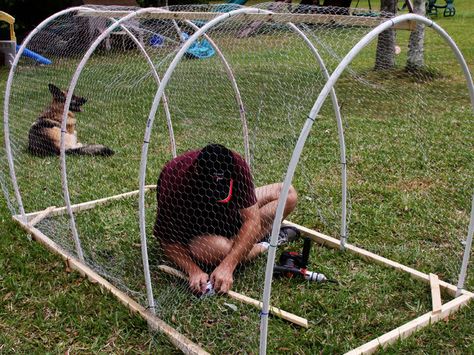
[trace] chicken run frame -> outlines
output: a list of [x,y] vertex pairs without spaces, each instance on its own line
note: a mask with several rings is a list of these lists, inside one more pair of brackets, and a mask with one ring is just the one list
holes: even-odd
[[[142,316],[153,329],[157,329],[167,335],[173,344],[186,353],[200,354],[207,352],[155,315],[155,302],[149,268],[145,214],[145,194],[156,186],[146,184],[146,176],[149,144],[156,114],[161,103],[165,112],[172,155],[177,156],[176,143],[170,109],[165,93],[167,86],[176,68],[194,42],[205,37],[211,44],[222,62],[234,92],[242,125],[244,154],[247,161],[250,154],[249,134],[245,114],[245,106],[231,67],[224,54],[206,33],[229,20],[241,19],[285,25],[303,41],[316,60],[326,81],[311,109],[302,128],[288,164],[276,215],[273,224],[270,244],[275,246],[282,223],[294,226],[317,243],[332,248],[353,253],[368,261],[408,273],[414,278],[430,285],[433,310],[349,352],[350,354],[371,353],[379,347],[405,337],[430,324],[446,318],[474,298],[474,294],[464,289],[474,229],[474,197],[472,203],[469,225],[458,285],[453,285],[438,279],[438,275],[425,273],[347,243],[347,190],[346,153],[343,122],[334,86],[349,64],[363,51],[365,47],[385,31],[391,29],[414,29],[415,24],[422,24],[442,37],[452,50],[465,77],[472,106],[474,107],[474,87],[466,61],[453,40],[444,30],[430,19],[411,13],[389,18],[362,17],[353,15],[276,13],[261,8],[243,7],[228,12],[172,11],[160,8],[122,9],[102,7],[75,7],[60,12],[46,19],[31,32],[19,48],[9,74],[5,92],[4,115],[5,148],[11,187],[18,209],[13,214],[13,219],[35,239],[66,260],[68,266],[98,283],[113,294],[128,307]],[[159,77],[149,56],[142,39],[125,26],[121,27],[134,43],[148,64],[157,86],[146,123],[140,162],[138,190],[90,201],[73,204],[70,199],[64,137],[68,120],[67,109],[63,113],[61,129],[61,153],[59,157],[64,201],[64,207],[51,206],[39,211],[28,211],[23,207],[22,193],[17,180],[15,157],[16,152],[12,147],[9,127],[10,123],[10,101],[16,73],[23,52],[33,37],[55,19],[68,13],[74,13],[85,18],[103,17],[113,19],[97,38],[91,43],[71,77],[64,107],[69,107],[75,88],[84,68],[99,46],[124,24],[133,19],[148,18],[172,22],[186,22],[195,31],[187,40],[183,41],[163,76]],[[341,174],[341,190],[340,239],[333,238],[300,225],[282,220],[284,206],[293,177],[309,134],[328,95],[331,100],[338,131]],[[148,304],[142,305],[117,287],[86,263],[81,245],[81,239],[75,225],[76,215],[81,211],[124,198],[139,195],[139,225],[141,241],[141,252]],[[331,73],[311,40],[297,25],[301,23],[342,23],[342,21],[372,28],[350,50]],[[260,353],[264,355],[267,351],[268,320],[271,313],[294,320],[292,315],[270,306],[273,271],[276,255],[276,247],[270,247],[267,257],[264,288],[260,301],[250,300],[256,307],[261,307],[260,322]],[[68,216],[76,253],[71,253],[52,240],[36,226],[41,220],[61,215]],[[441,289],[455,298],[442,305],[440,294]],[[205,21],[201,27],[195,24],[196,20]],[[299,319],[301,326],[308,326],[304,319]],[[243,297],[235,292],[234,297]]]

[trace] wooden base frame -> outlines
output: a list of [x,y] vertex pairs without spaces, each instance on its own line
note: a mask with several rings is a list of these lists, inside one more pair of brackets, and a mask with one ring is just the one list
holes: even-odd
[[[393,343],[399,339],[403,339],[415,332],[429,325],[445,319],[451,314],[455,312],[474,298],[474,293],[462,289],[460,296],[442,305],[440,295],[440,288],[447,292],[451,296],[455,297],[458,290],[456,286],[443,281],[439,280],[437,275],[432,274],[428,275],[419,271],[347,243],[344,248],[349,252],[351,252],[365,260],[373,262],[383,266],[393,268],[399,271],[407,272],[411,276],[430,285],[433,302],[433,310],[365,344],[346,353],[346,355],[365,354],[370,354],[375,352],[379,347],[383,347]],[[336,249],[340,249],[340,242],[339,240],[288,221],[284,221],[282,225],[292,226],[298,228],[302,233],[321,245]]]
[[[470,302],[474,297],[474,293],[464,290],[458,291],[456,286],[440,280],[437,275],[424,273],[350,244],[346,243],[344,249],[368,261],[408,273],[412,277],[430,285],[432,300],[433,310],[421,316],[346,353],[351,355],[360,354],[371,354],[379,348],[394,343],[399,339],[403,339],[423,328],[446,318],[453,313]],[[14,215],[13,219],[37,241],[53,252],[60,255],[66,262],[69,268],[77,271],[110,292],[121,302],[131,310],[144,318],[152,329],[158,330],[167,335],[172,343],[185,354],[208,354],[205,350],[171,327],[161,319],[157,317],[84,264],[63,249],[34,226],[45,218],[64,214],[67,212],[65,207],[57,208],[52,206],[40,211],[26,214],[26,222],[21,215]],[[321,245],[340,250],[340,241],[335,238],[328,236],[305,227],[285,220],[282,225],[292,226],[300,230],[305,235]],[[99,205],[103,205],[113,201],[138,195],[138,190],[70,206],[74,212],[91,209]],[[442,305],[440,293],[441,289],[456,298]],[[259,301],[251,299],[253,305],[260,307]],[[147,191],[155,189],[155,185],[146,186]],[[456,292],[461,293],[457,298]],[[283,311],[276,309],[278,313]]]
[[144,307],[114,286],[94,271],[64,250],[63,248],[50,239],[39,230],[20,220],[16,215],[12,218],[21,225],[28,233],[32,235],[34,240],[42,244],[51,251],[61,256],[65,261],[69,269],[76,270],[83,276],[87,276],[92,283],[97,283],[103,288],[111,293],[122,303],[132,311],[139,314],[143,318],[144,318],[152,329],[160,331],[167,335],[170,340],[175,346],[186,354],[201,355],[205,355],[209,353],[170,326],[162,320],[151,313]]

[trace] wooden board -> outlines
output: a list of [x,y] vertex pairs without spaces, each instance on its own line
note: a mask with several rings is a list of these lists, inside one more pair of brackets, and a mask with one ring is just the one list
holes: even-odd
[[432,310],[433,314],[436,314],[441,312],[442,303],[441,298],[439,283],[439,279],[437,275],[435,274],[430,273],[429,276],[430,281],[430,285],[432,300]]
[[[397,270],[407,272],[414,278],[429,284],[430,282],[429,275],[399,263],[350,244],[346,242],[345,247],[346,250],[355,254],[364,259],[384,266],[393,268]],[[323,234],[300,225],[284,220],[283,225],[293,226],[301,231],[305,235],[309,237],[314,241],[321,245],[336,249],[340,249],[340,241],[337,239]],[[443,281],[439,280],[439,286],[449,294],[454,297],[457,291],[457,287],[456,286]],[[463,291],[463,294],[471,294],[467,291]]]
[[[132,191],[103,198],[99,199],[76,204],[71,205],[71,209],[73,213],[94,208],[99,205],[103,205],[108,203],[114,201],[138,195],[139,194],[139,190]],[[45,210],[26,213],[26,216],[29,221],[32,221],[35,217],[44,213],[48,210],[47,215],[49,217],[61,215],[66,214],[67,210],[66,206],[60,207],[56,207],[52,206],[45,209]],[[147,192],[156,189],[156,185],[145,185],[145,192]],[[21,220],[21,215],[14,215],[13,218]]]
[[[269,310],[271,314],[286,320],[300,326],[307,328],[309,327],[307,319],[298,316],[280,309],[276,307],[270,306]],[[229,297],[254,306],[258,308],[258,309],[262,309],[263,304],[262,302],[231,290],[227,294]],[[171,275],[178,277],[182,279],[187,280],[186,275],[180,271],[166,265],[159,265],[158,268],[163,271]]]
[[28,225],[32,227],[33,227],[41,221],[49,216],[56,208],[56,206],[51,206],[49,207],[37,214],[32,218],[28,221]]
[[[260,22],[281,23],[301,23],[324,24],[367,27],[375,27],[384,22],[391,19],[387,18],[347,15],[319,14],[272,13],[265,13],[242,14],[237,15],[233,18],[243,22],[252,22],[256,21]],[[178,20],[188,20],[193,21],[197,20],[208,21],[224,14],[219,12],[163,12],[163,9],[157,8],[149,8],[148,12],[137,15],[136,18],[152,18]],[[92,17],[112,17],[117,19],[129,15],[131,11],[84,10],[77,13],[81,16]],[[403,30],[413,30],[414,25],[413,21],[408,21],[404,23],[396,24],[393,28]]]
[[33,239],[39,242],[55,253],[60,255],[66,262],[69,268],[77,271],[82,275],[86,275],[91,282],[99,284],[103,288],[107,290],[114,295],[117,299],[131,310],[144,318],[153,329],[160,331],[167,335],[170,340],[175,346],[186,354],[199,355],[205,355],[209,353],[170,326],[162,320],[151,313],[127,295],[118,289],[94,271],[69,254],[57,244],[37,229],[24,223],[19,219],[14,216],[14,220],[20,224],[25,230],[33,236]]

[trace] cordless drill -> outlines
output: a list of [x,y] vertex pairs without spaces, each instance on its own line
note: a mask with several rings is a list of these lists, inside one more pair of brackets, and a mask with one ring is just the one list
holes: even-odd
[[324,282],[336,282],[327,278],[324,274],[307,270],[309,255],[311,247],[311,238],[304,238],[303,250],[301,254],[297,252],[283,252],[279,259],[279,263],[274,266],[274,275],[276,276],[292,278],[295,277],[304,277],[307,281]]

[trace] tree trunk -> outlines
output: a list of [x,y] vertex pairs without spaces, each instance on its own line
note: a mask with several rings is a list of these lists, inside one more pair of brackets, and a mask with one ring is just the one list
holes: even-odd
[[[409,48],[407,56],[406,71],[418,71],[424,68],[424,24],[417,23],[415,31],[411,32],[409,40]],[[414,0],[414,13],[424,16],[425,14],[425,0]]]
[[[395,42],[396,34],[394,29],[389,29],[379,34],[378,39],[376,53],[376,57],[374,69],[377,70],[384,70],[393,68],[395,65]],[[381,11],[383,12],[395,14],[396,12],[397,0],[381,0]]]

